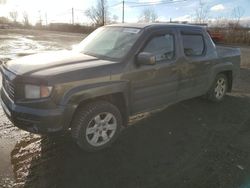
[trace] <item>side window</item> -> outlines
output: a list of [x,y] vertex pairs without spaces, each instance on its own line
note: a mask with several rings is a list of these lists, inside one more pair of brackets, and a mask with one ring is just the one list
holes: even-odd
[[199,56],[203,55],[203,53],[205,48],[204,39],[203,41],[203,36],[198,34],[186,34],[188,35],[182,34],[183,43],[184,51],[185,55],[188,56]]
[[158,62],[166,60],[170,60],[174,58],[174,36],[170,34],[165,34],[167,35],[162,35],[153,37],[147,44],[145,48],[144,47],[143,52],[148,52],[154,54],[156,57],[156,61]]

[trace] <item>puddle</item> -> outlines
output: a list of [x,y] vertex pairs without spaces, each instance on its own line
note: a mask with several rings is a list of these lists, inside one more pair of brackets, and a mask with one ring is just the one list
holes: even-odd
[[0,59],[13,59],[22,56],[42,52],[46,51],[55,50],[69,49],[72,45],[80,42],[86,35],[82,34],[70,33],[55,32],[30,30],[0,30]]
[[64,49],[55,42],[49,41],[37,41],[30,39],[33,37],[29,36],[27,37],[21,36],[23,37],[15,36],[8,36],[7,38],[3,36],[0,36],[0,49],[1,53],[0,56],[0,60],[8,58],[9,59],[13,59],[18,57],[37,53],[50,50],[57,50]]
[[17,142],[14,148],[11,153],[11,161],[13,168],[15,180],[15,185],[22,185],[27,181],[25,181],[29,175],[29,171],[31,167],[31,161],[40,157],[41,150],[40,143],[41,141],[40,136],[34,135],[29,135],[25,137],[23,137],[21,141]]
[[[35,171],[36,168],[47,168],[41,164],[49,161],[49,150],[41,159],[41,142],[46,143],[47,149],[54,142],[48,142],[48,138],[41,138],[41,136],[35,135],[21,130],[13,126],[11,122],[6,117],[0,104],[0,187],[16,187],[18,188],[28,184],[27,181],[36,182],[37,175],[39,176],[41,172],[46,171],[46,169],[38,170],[38,172],[30,174],[30,171]],[[6,31],[0,30],[0,62],[12,59],[18,58],[18,57],[36,53],[53,50],[60,50],[70,46],[70,45],[81,41],[82,35],[76,33],[72,38],[69,33],[68,36],[65,34],[55,33],[36,31],[31,31],[32,34],[28,34],[29,31],[19,31],[15,33],[15,31]],[[2,79],[0,73],[0,89],[1,87]],[[66,37],[68,42],[64,43]],[[31,187],[38,187],[38,183],[37,185]],[[40,186],[44,188],[48,186]],[[38,162],[31,162],[36,161]]]

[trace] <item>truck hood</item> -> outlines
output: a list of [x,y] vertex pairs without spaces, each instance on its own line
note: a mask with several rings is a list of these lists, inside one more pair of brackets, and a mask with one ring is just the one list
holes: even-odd
[[101,60],[95,57],[72,51],[62,50],[64,51],[56,51],[37,54],[27,56],[13,60],[9,61],[3,65],[7,68],[7,69],[14,73],[18,75],[22,75],[31,74],[37,72],[44,71],[52,69],[70,69],[75,67],[80,68],[95,66],[99,66],[103,64],[108,64],[113,62]]

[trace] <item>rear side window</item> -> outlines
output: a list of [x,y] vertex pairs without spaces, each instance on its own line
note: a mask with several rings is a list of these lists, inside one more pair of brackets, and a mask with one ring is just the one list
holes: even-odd
[[164,34],[166,35],[161,35],[153,37],[147,44],[143,50],[143,52],[148,52],[154,54],[157,62],[168,60],[170,60],[174,58],[174,36],[170,34]]
[[188,56],[199,56],[203,55],[205,48],[204,39],[203,41],[203,36],[198,34],[182,34],[183,43],[184,51],[185,55]]

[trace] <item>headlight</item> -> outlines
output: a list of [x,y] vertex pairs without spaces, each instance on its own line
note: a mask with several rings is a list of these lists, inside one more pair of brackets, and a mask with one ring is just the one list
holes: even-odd
[[52,89],[52,87],[50,86],[46,86],[30,85],[25,85],[25,98],[28,99],[34,99],[45,98],[49,96],[50,96]]

